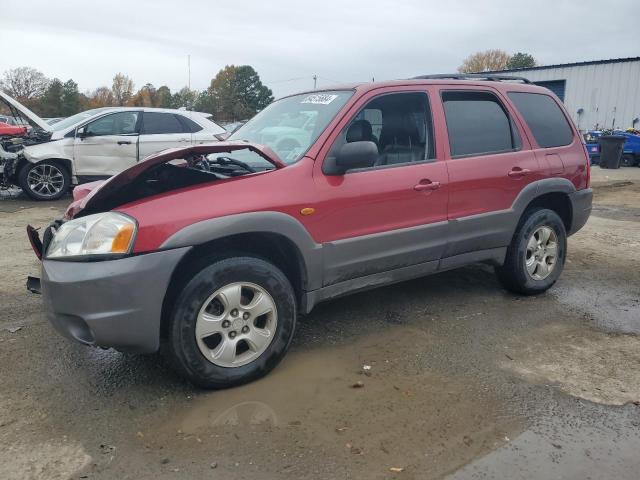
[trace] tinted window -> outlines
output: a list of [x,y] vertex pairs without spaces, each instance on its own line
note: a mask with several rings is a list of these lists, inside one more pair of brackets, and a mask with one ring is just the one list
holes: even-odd
[[541,94],[514,92],[510,92],[508,95],[515,105],[529,127],[538,145],[543,148],[561,146],[570,144],[573,139],[573,132],[566,118],[558,105],[551,97]]
[[136,128],[139,112],[131,111],[127,111],[104,116],[86,125],[86,135],[100,136],[111,135],[124,135],[136,133]]
[[373,167],[377,167],[423,161],[434,158],[432,135],[431,115],[427,96],[423,93],[398,93],[394,94],[383,95],[372,100],[363,108],[343,130],[333,146],[331,156],[335,156],[340,148],[346,143],[361,141],[372,141],[378,149],[378,157]]
[[181,115],[176,115],[176,118],[183,124],[184,130],[184,131],[194,133],[202,130],[204,128],[189,118]]
[[145,112],[143,118],[142,134],[163,134],[182,133],[184,130],[182,125],[175,115],[169,113]]
[[500,102],[493,94],[486,92],[475,92],[449,91],[442,94],[452,157],[493,153],[509,151],[519,148],[520,142],[515,129],[511,123],[510,119]]

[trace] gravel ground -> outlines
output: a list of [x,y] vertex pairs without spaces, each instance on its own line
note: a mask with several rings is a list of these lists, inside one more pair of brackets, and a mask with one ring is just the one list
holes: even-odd
[[594,168],[595,210],[586,227],[569,240],[568,262],[560,282],[546,294],[532,298],[515,297],[500,288],[489,267],[478,265],[348,297],[319,306],[299,327],[291,353],[271,375],[250,385],[225,391],[204,392],[182,382],[157,355],[137,356],[86,348],[68,342],[55,333],[42,314],[41,298],[24,289],[27,274],[37,274],[37,262],[24,236],[24,225],[44,226],[59,215],[69,200],[42,204],[7,195],[0,199],[0,270],[4,272],[0,287],[0,476],[4,479],[143,479],[203,478],[207,479],[450,478],[547,479],[551,478],[638,479],[640,439],[640,246],[640,167],[609,171]]

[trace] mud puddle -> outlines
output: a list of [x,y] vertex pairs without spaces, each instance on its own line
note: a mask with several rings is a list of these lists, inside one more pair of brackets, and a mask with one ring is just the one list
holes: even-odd
[[[427,333],[413,328],[387,330],[383,335],[367,337],[350,346],[291,353],[273,373],[263,380],[238,388],[199,395],[188,404],[174,410],[161,428],[141,433],[143,442],[149,450],[166,451],[169,444],[178,458],[182,449],[188,450],[191,457],[205,455],[207,459],[217,459],[217,468],[231,472],[241,466],[243,473],[258,472],[265,478],[285,474],[300,478],[309,477],[309,463],[312,459],[317,473],[340,479],[352,472],[358,478],[384,478],[394,475],[390,468],[401,468],[405,478],[436,478],[505,443],[507,439],[525,429],[524,420],[507,414],[503,404],[486,388],[467,379],[455,379],[416,365],[415,358],[435,345]],[[149,418],[148,425],[159,425],[157,418]]]

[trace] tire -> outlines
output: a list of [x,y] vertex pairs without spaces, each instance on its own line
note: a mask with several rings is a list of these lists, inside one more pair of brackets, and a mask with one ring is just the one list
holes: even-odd
[[[240,385],[257,379],[265,375],[277,365],[287,352],[294,333],[296,321],[296,303],[293,288],[285,275],[274,265],[264,260],[252,257],[238,256],[224,259],[210,260],[187,282],[175,301],[169,321],[168,336],[164,350],[170,361],[179,373],[198,386],[209,389],[225,388]],[[267,313],[257,315],[268,308],[272,309]],[[242,317],[249,313],[248,320]],[[255,302],[258,307],[250,308]]]
[[[497,276],[502,285],[509,291],[525,295],[533,295],[542,293],[549,289],[557,280],[562,272],[566,256],[567,242],[567,236],[564,224],[558,214],[549,209],[538,208],[525,211],[519,225],[507,250],[504,264],[496,269]],[[545,244],[544,237],[548,233],[548,239]],[[544,248],[538,248],[541,242]],[[551,258],[553,251],[556,257]],[[549,270],[545,271],[544,263]],[[555,250],[551,246],[553,242],[555,246]]]
[[636,162],[635,158],[633,154],[624,154],[621,159],[620,164],[621,166],[626,167],[630,167],[635,166]]
[[[26,165],[19,171],[18,182],[24,193],[34,200],[56,200],[62,197],[69,189],[71,182],[70,175],[66,167],[60,163],[52,160],[47,160],[34,164],[30,163]],[[46,179],[38,184],[37,179]]]

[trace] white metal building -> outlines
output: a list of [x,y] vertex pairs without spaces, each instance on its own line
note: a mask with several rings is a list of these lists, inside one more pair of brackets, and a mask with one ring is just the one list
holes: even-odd
[[543,66],[524,69],[507,70],[493,73],[510,73],[527,78],[533,82],[550,89],[564,102],[573,119],[580,130],[587,130],[595,128],[618,128],[625,129],[631,127],[640,128],[640,57],[635,57]]

